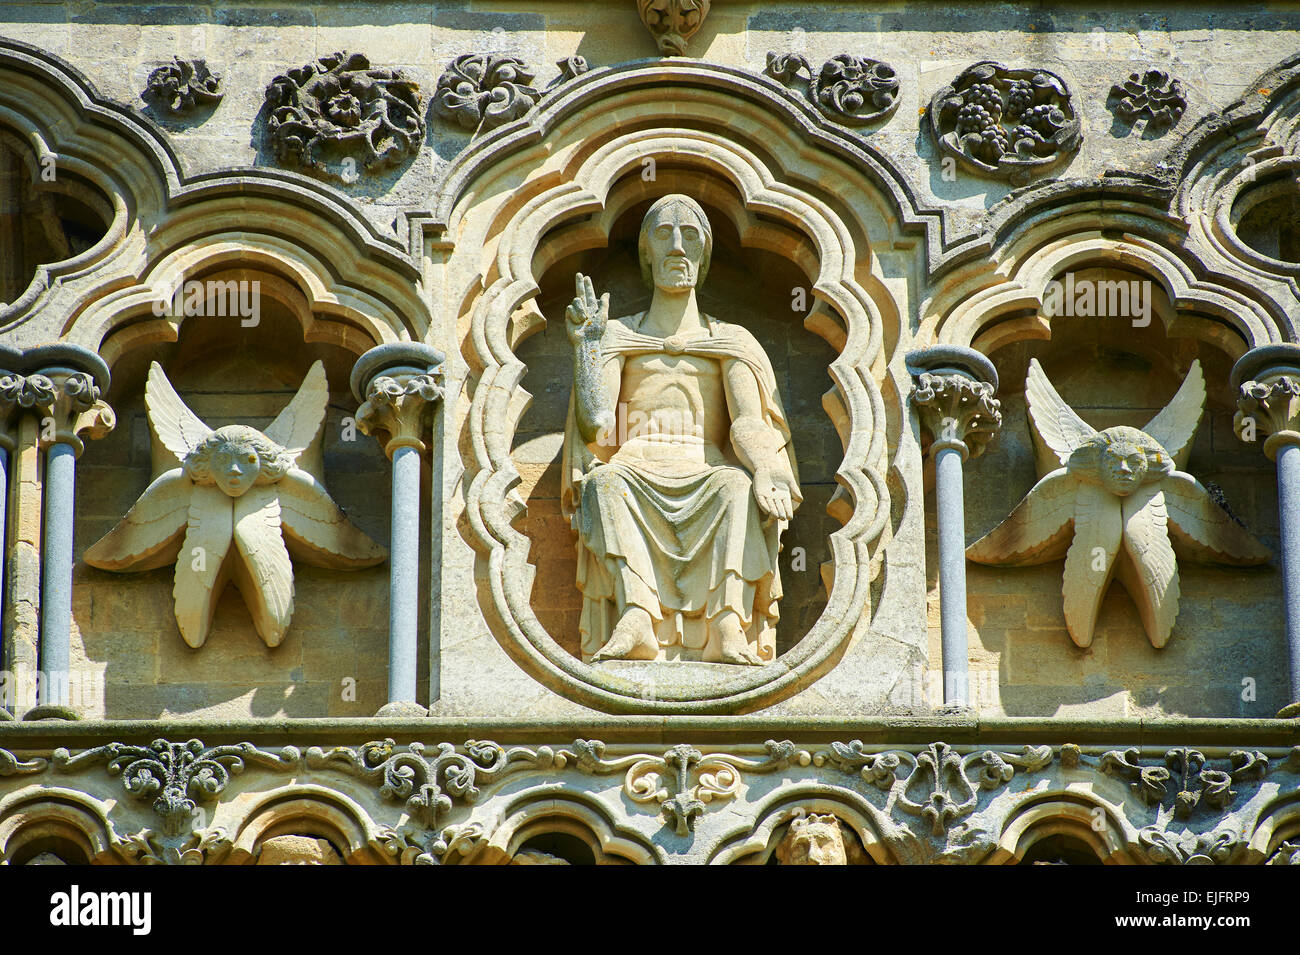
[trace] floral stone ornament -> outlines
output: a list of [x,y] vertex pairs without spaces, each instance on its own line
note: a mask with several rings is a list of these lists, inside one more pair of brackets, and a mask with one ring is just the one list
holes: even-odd
[[356,164],[365,169],[380,168],[406,160],[417,152],[425,131],[417,84],[396,70],[373,69],[364,54],[339,52],[275,77],[265,91],[269,140],[278,161],[286,165],[327,173],[348,182],[357,175]]
[[182,116],[201,108],[217,104],[223,98],[222,77],[218,73],[211,71],[203,59],[186,60],[174,58],[172,63],[164,65],[152,71],[148,76],[143,97],[161,111],[174,117]]
[[513,56],[485,53],[481,54],[464,54],[453,59],[438,80],[434,100],[435,110],[439,116],[452,121],[466,129],[477,132],[486,131],[520,118],[528,113],[540,98],[541,94],[534,86],[535,74],[523,61]]
[[899,99],[899,81],[895,72],[889,65],[873,59],[849,54],[840,54],[826,61],[815,75],[808,60],[801,55],[790,53],[783,54],[768,52],[765,73],[788,87],[806,84],[808,98],[829,118],[845,125],[860,126],[885,118],[896,109]]
[[1085,423],[1059,396],[1036,361],[1031,359],[1026,384],[1026,402],[1036,442],[1044,449],[1039,458],[1040,480],[1004,521],[966,549],[970,561],[1001,566],[1027,566],[1065,558],[1063,585],[1065,623],[1074,642],[1081,647],[1090,646],[1101,601],[1116,574],[1135,601],[1151,645],[1159,649],[1167,644],[1178,612],[1180,590],[1176,556],[1243,567],[1268,562],[1271,553],[1211,498],[1208,489],[1184,470],[1203,411],[1206,392],[1199,362],[1194,361],[1176,396],[1141,430],[1120,425],[1099,432]]
[[930,129],[942,153],[955,157],[973,171],[1019,183],[1027,180],[1032,174],[1062,162],[1081,145],[1081,125],[1065,81],[1048,70],[1012,69],[987,60],[967,68],[952,84],[935,93],[928,110]]
[[205,643],[217,602],[228,580],[235,580],[266,645],[278,646],[288,627],[293,609],[293,572],[290,554],[314,566],[346,570],[372,566],[385,560],[387,552],[351,523],[327,493],[320,475],[307,470],[304,452],[317,441],[324,424],[329,392],[324,367],[316,361],[294,398],[264,432],[240,424],[211,429],[186,406],[156,362],[151,365],[145,396],[151,430],[170,456],[171,466],[153,481],[117,526],[85,552],[86,564],[115,572],[147,571],[175,563],[175,615],[183,639],[194,648]]
[[1125,80],[1112,86],[1109,96],[1114,113],[1131,124],[1145,118],[1149,127],[1168,128],[1177,124],[1187,107],[1188,103],[1180,81],[1172,78],[1164,71],[1153,69],[1141,73],[1134,72]]

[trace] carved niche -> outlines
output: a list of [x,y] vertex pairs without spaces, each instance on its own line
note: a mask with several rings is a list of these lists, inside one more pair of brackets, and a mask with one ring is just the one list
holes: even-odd
[[[788,696],[827,674],[869,605],[869,580],[887,557],[875,549],[888,524],[890,486],[884,476],[887,435],[876,365],[883,348],[880,329],[893,313],[855,279],[864,257],[836,212],[795,186],[782,186],[780,169],[756,178],[751,172],[767,160],[748,132],[730,138],[695,130],[696,118],[726,107],[762,126],[764,147],[794,120],[788,99],[768,81],[727,72],[726,88],[707,88],[685,108],[672,97],[660,98],[672,108],[652,107],[644,130],[609,125],[606,105],[646,83],[674,84],[721,72],[707,65],[673,60],[583,78],[579,110],[542,100],[490,157],[483,151],[454,180],[459,197],[494,179],[506,156],[547,153],[563,116],[567,135],[590,137],[592,149],[559,180],[535,179],[516,190],[511,212],[446,200],[456,228],[487,228],[482,250],[460,247],[451,267],[478,267],[483,255],[502,266],[472,301],[465,345],[474,385],[464,416],[466,521],[487,629],[528,674],[561,695],[607,711],[655,713],[723,712],[754,708]],[[610,277],[628,298],[640,294],[632,209],[671,193],[700,197],[712,216],[725,215],[739,248],[769,251],[811,295],[802,328],[788,323],[788,307],[755,316],[833,350],[823,363],[829,388],[811,383],[809,414],[817,414],[820,479],[815,507],[803,506],[794,519],[814,528],[825,548],[805,576],[782,575],[786,588],[811,590],[806,617],[788,612],[776,657],[765,665],[728,665],[686,657],[595,661],[600,637],[580,647],[583,593],[553,571],[573,555],[563,524],[561,484],[537,489],[565,471],[548,463],[564,457],[554,429],[565,421],[567,407],[549,395],[570,392],[570,345],[550,334],[544,347],[529,336],[546,322],[563,327],[574,272],[548,274],[563,258],[627,236]],[[547,380],[546,420],[537,419],[537,439],[519,430],[534,391],[525,387],[533,351],[558,347],[556,379]],[[660,162],[658,181],[650,187],[636,174],[648,156]],[[749,266],[729,258],[713,265],[732,281]],[[665,635],[664,657],[681,652],[676,632]],[[804,149],[801,161],[813,166],[832,157]],[[682,156],[682,168],[668,168],[668,156]],[[585,227],[576,226],[577,214],[593,217]],[[739,312],[727,321],[745,324]]]
[[1204,409],[1205,385],[1198,361],[1194,361],[1175,397],[1142,430],[1121,425],[1098,431],[1084,422],[1061,398],[1035,359],[1031,360],[1025,388],[1030,423],[1036,440],[1047,451],[1037,457],[1041,478],[1005,520],[966,549],[969,560],[999,566],[1027,566],[1065,558],[1063,589],[1065,625],[1079,647],[1090,646],[1101,602],[1113,577],[1117,576],[1137,605],[1148,638],[1156,649],[1166,646],[1179,611],[1178,557],[1241,566],[1267,563],[1271,553],[1213,499],[1204,485],[1184,471]]
[[217,602],[228,580],[234,578],[266,645],[278,646],[288,628],[293,610],[293,572],[290,554],[314,566],[351,570],[379,564],[387,552],[349,521],[325,489],[321,476],[308,470],[304,452],[316,442],[324,425],[329,392],[323,364],[313,364],[296,396],[264,432],[240,424],[211,429],[186,406],[156,362],[151,365],[145,395],[150,428],[169,456],[170,467],[157,476],[117,526],[84,553],[88,565],[115,572],[145,571],[175,563],[175,615],[181,635],[189,646],[199,648],[206,640]]

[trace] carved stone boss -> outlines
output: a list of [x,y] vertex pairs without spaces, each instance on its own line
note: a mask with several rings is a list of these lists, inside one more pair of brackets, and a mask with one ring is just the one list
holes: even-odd
[[1235,430],[1243,441],[1254,442],[1264,435],[1263,452],[1276,462],[1284,596],[1289,667],[1289,703],[1278,715],[1282,717],[1300,717],[1300,345],[1282,344],[1254,348],[1239,359],[1231,371],[1230,382],[1238,394],[1238,411],[1234,421]]
[[939,543],[942,661],[944,677],[944,704],[970,706],[966,620],[965,539],[963,464],[967,457],[980,455],[1001,424],[1000,404],[994,397],[999,381],[993,364],[979,352],[959,346],[935,346],[908,354],[907,366],[917,378],[911,399],[932,439],[929,449],[935,466],[936,509]]
[[392,463],[392,491],[388,701],[378,716],[424,715],[427,711],[416,700],[421,457],[430,450],[433,416],[443,396],[443,354],[434,347],[418,343],[391,343],[372,348],[357,361],[351,377],[352,390],[361,404],[356,417],[359,428],[379,440]]

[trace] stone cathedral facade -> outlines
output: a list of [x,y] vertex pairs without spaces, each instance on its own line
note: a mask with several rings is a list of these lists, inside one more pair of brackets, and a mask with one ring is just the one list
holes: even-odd
[[0,6],[0,521],[4,531],[0,659],[0,860],[7,864],[1300,864],[1300,6],[1272,3],[1118,6],[697,0],[170,4],[165,1]]

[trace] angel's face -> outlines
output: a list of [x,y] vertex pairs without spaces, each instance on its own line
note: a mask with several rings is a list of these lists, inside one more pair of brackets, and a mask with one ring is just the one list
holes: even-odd
[[260,459],[256,449],[246,442],[229,442],[214,453],[212,461],[212,476],[216,484],[223,492],[232,497],[239,497],[251,487],[260,473]]
[[200,484],[215,484],[219,489],[232,498],[240,497],[256,484],[273,482],[283,475],[282,449],[263,434],[252,428],[235,425],[217,429],[187,458],[185,464],[191,479]]
[[1150,454],[1153,443],[1147,436],[1133,428],[1114,427],[1100,433],[1104,443],[1098,462],[1102,486],[1117,496],[1129,496],[1145,483],[1150,467]]

